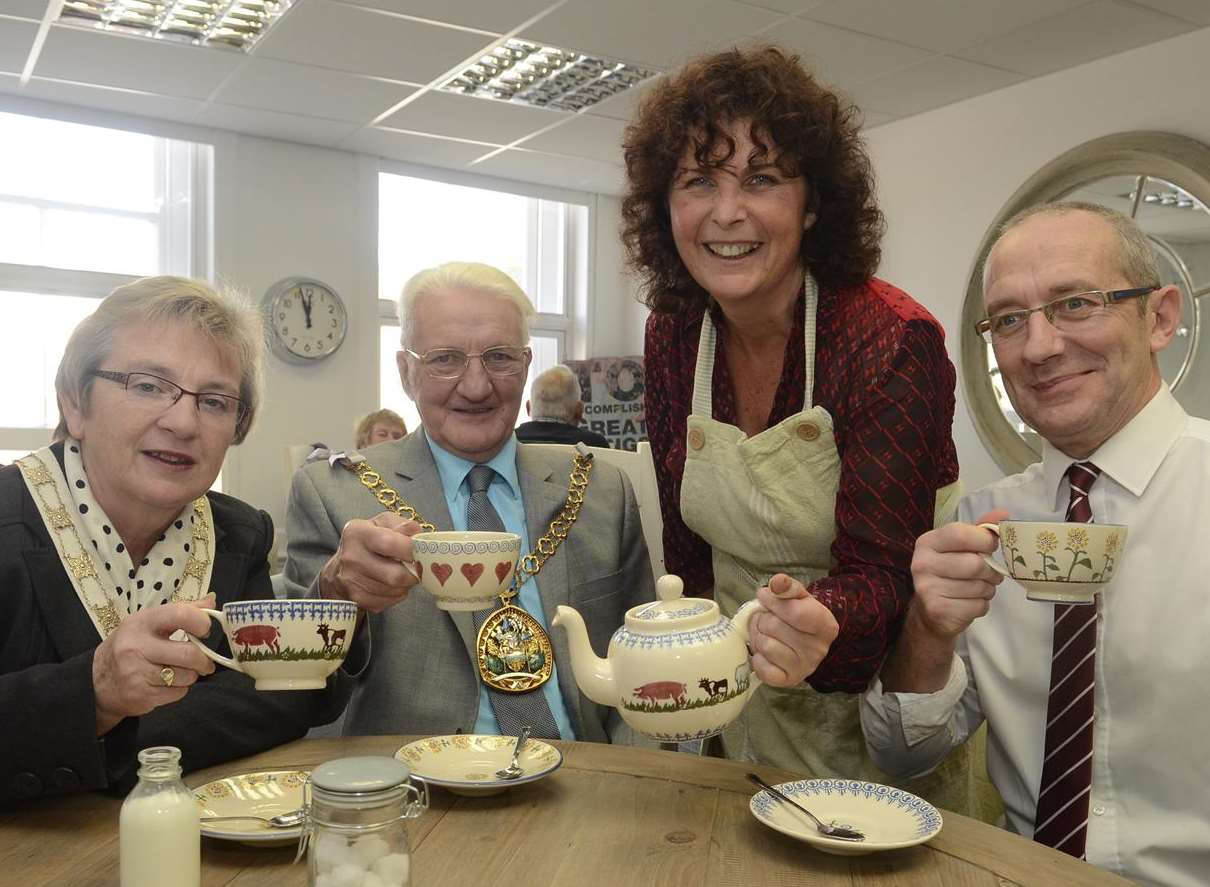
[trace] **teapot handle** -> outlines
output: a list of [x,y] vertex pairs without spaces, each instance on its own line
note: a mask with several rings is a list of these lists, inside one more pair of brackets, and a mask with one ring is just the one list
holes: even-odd
[[[738,631],[745,644],[748,645],[749,639],[749,624],[753,616],[760,613],[769,611],[754,599],[743,604],[732,619],[732,624]],[[750,690],[754,690],[761,685],[761,681],[753,669],[749,675],[749,684]],[[751,670],[750,656],[748,664]]]

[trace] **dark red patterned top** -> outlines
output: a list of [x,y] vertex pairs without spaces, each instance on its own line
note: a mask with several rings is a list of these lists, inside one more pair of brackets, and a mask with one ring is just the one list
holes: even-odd
[[[828,576],[811,584],[811,592],[833,612],[841,634],[809,682],[818,690],[861,692],[877,671],[900,626],[912,589],[910,563],[916,538],[933,526],[936,490],[958,479],[957,457],[951,433],[956,374],[945,350],[942,326],[906,293],[876,278],[865,286],[837,293],[821,293],[817,316],[814,402],[831,414],[841,463],[832,554],[836,564]],[[713,595],[711,547],[684,524],[678,507],[703,308],[683,314],[652,314],[647,321],[645,351],[646,422],[659,484],[666,569],[683,577],[687,594]],[[803,322],[804,297],[800,294],[796,323],[787,343],[782,376],[766,427],[772,427],[802,409],[805,380]],[[716,306],[712,315],[718,331],[712,398],[714,420],[736,424],[735,398],[724,350],[725,324]]]

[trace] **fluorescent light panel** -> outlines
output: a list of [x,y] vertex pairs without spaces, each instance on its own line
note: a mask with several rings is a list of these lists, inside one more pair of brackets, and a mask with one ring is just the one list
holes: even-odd
[[441,86],[441,90],[534,106],[576,112],[620,93],[659,72],[620,62],[586,55],[575,51],[537,45],[511,38]]
[[64,0],[60,21],[70,24],[88,24],[101,29],[112,29],[158,39],[172,39],[202,45],[226,45],[246,52],[272,23],[291,7],[293,0]]

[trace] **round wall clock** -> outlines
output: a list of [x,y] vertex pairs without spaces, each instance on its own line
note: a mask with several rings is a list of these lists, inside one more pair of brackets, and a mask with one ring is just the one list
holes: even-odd
[[323,359],[337,350],[347,334],[348,317],[345,305],[334,289],[317,280],[301,277],[290,277],[275,283],[265,294],[264,301],[273,349],[281,356],[291,361],[308,362]]

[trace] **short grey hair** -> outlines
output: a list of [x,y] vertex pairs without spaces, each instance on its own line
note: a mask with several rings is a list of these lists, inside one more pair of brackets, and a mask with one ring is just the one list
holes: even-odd
[[60,406],[60,421],[54,433],[55,439],[63,439],[68,434],[62,406],[65,402],[81,409],[87,409],[94,374],[109,359],[116,334],[124,328],[142,323],[169,322],[183,323],[207,337],[225,357],[234,363],[240,374],[239,397],[248,408],[237,426],[233,444],[239,444],[246,438],[263,398],[265,340],[263,319],[260,310],[235,291],[215,289],[202,280],[165,275],[143,278],[116,288],[102,300],[96,310],[78,324],[69,339],[55,378],[56,395]]
[[[1118,242],[1117,259],[1120,271],[1125,279],[1134,287],[1153,286],[1159,287],[1161,283],[1159,270],[1154,251],[1147,236],[1134,221],[1118,211],[1100,204],[1084,201],[1068,200],[1044,203],[1029,207],[1014,215],[1000,226],[996,238],[995,244],[1012,230],[1030,218],[1041,215],[1054,215],[1075,212],[1086,212],[1102,218],[1113,228]],[[1140,310],[1146,310],[1146,300],[1139,300]]]
[[400,325],[400,340],[403,348],[410,348],[415,324],[414,318],[416,306],[421,298],[452,290],[469,290],[507,299],[517,307],[521,319],[524,344],[529,341],[529,323],[536,310],[527,295],[511,276],[491,265],[473,262],[449,262],[438,266],[420,271],[407,281],[399,298],[397,308]]
[[576,420],[576,408],[581,400],[581,390],[578,377],[571,369],[562,365],[556,365],[539,374],[533,381],[530,395],[531,407],[531,418],[536,419],[553,419],[569,424],[574,424]]

